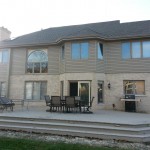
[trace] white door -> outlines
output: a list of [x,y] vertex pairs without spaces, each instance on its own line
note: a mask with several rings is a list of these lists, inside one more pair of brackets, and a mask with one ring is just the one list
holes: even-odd
[[90,101],[90,92],[91,94],[90,89],[90,81],[79,81],[78,84],[78,96],[80,96],[82,100],[84,100],[88,105]]

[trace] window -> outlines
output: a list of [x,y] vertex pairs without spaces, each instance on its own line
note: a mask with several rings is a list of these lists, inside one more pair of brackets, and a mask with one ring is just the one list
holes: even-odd
[[132,42],[132,58],[141,58],[141,43],[139,42]]
[[122,43],[122,57],[123,59],[136,58],[150,58],[150,41],[144,41],[140,42],[132,42]]
[[104,89],[104,81],[98,81],[98,87],[97,91],[98,97],[98,103],[103,103],[104,101],[103,97]]
[[130,43],[123,43],[122,46],[122,58],[126,59],[131,58],[130,49]]
[[39,82],[41,81],[38,82],[34,81],[36,82],[32,81],[34,82],[26,82],[25,85],[25,98],[29,100],[40,100],[44,99],[44,95],[46,95],[47,91],[47,83],[48,82],[44,81]]
[[98,42],[97,47],[98,59],[103,59],[103,46],[100,42],[99,44]]
[[145,81],[141,80],[125,80],[124,82],[123,80],[124,90],[124,94],[130,94],[141,95],[145,95]]
[[143,57],[146,58],[150,58],[150,41],[144,41],[143,43],[142,41],[143,53]]
[[60,94],[62,98],[64,95],[64,81],[60,81]]
[[72,46],[72,59],[76,60],[83,59],[88,59],[88,54],[89,56],[88,51],[88,43],[73,43]]
[[46,51],[42,50],[34,50],[36,51],[31,51],[28,56],[27,65],[27,73],[47,73],[48,71],[48,57]]
[[62,60],[64,60],[65,52],[65,46],[63,44],[62,48],[61,57]]
[[0,53],[0,63],[8,63],[8,50],[1,50]]
[[0,96],[6,96],[6,82],[0,82]]
[[81,53],[80,51],[81,55],[81,59],[88,59],[88,43],[83,43],[79,44],[81,45]]

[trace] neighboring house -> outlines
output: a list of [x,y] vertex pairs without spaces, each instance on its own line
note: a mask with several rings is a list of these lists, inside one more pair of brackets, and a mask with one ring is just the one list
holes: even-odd
[[135,94],[137,99],[141,99],[141,102],[137,102],[137,112],[146,112],[150,113],[150,21],[141,21],[137,22],[121,23],[118,21],[111,21],[109,22],[95,23],[89,24],[69,26],[51,28],[18,37],[18,38],[11,40],[3,40],[9,38],[10,32],[8,34],[0,43],[0,96],[7,96],[13,99],[31,99],[37,101],[42,100],[45,94],[52,95],[69,95],[74,96],[79,95],[88,100],[93,96],[95,97],[93,107],[95,110],[102,109],[113,109],[114,103],[117,110],[124,110],[124,102],[119,101],[121,97],[126,94]]

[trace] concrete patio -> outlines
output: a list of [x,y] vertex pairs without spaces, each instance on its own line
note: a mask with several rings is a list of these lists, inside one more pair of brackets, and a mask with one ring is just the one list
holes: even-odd
[[40,133],[52,134],[59,135],[67,135],[76,137],[88,137],[93,138],[104,139],[123,140],[133,142],[150,142],[150,115],[142,113],[135,113],[118,111],[106,110],[101,110],[93,112],[93,114],[77,113],[73,113],[51,112],[46,112],[46,107],[37,108],[31,107],[27,109],[25,108],[21,109],[15,108],[13,112],[9,111],[4,111],[0,113],[0,129],[20,131],[25,131],[31,133],[31,132]]
[[112,123],[135,124],[144,124],[142,123],[150,124],[150,114],[140,113],[125,112],[121,111],[109,110],[104,110],[94,111],[93,114],[75,113],[70,113],[52,112],[46,112],[46,107],[44,107],[40,109],[36,108],[37,109],[32,108],[26,109],[27,108],[19,109],[14,109],[14,111],[12,112],[8,110],[0,113],[0,116],[20,117],[27,118],[35,118],[52,119],[71,120],[83,121],[100,122],[108,123]]

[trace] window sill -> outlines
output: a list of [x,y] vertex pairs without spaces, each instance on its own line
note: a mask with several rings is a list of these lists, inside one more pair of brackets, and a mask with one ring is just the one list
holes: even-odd
[[96,103],[99,105],[105,105],[103,101],[102,103]]
[[70,59],[73,61],[88,61],[90,59],[88,58],[86,59]]
[[[135,95],[135,97],[147,97],[147,95]],[[125,97],[125,95],[122,96]]]
[[26,75],[47,75],[49,73],[26,73]]
[[146,95],[135,95],[135,97],[146,97]]

